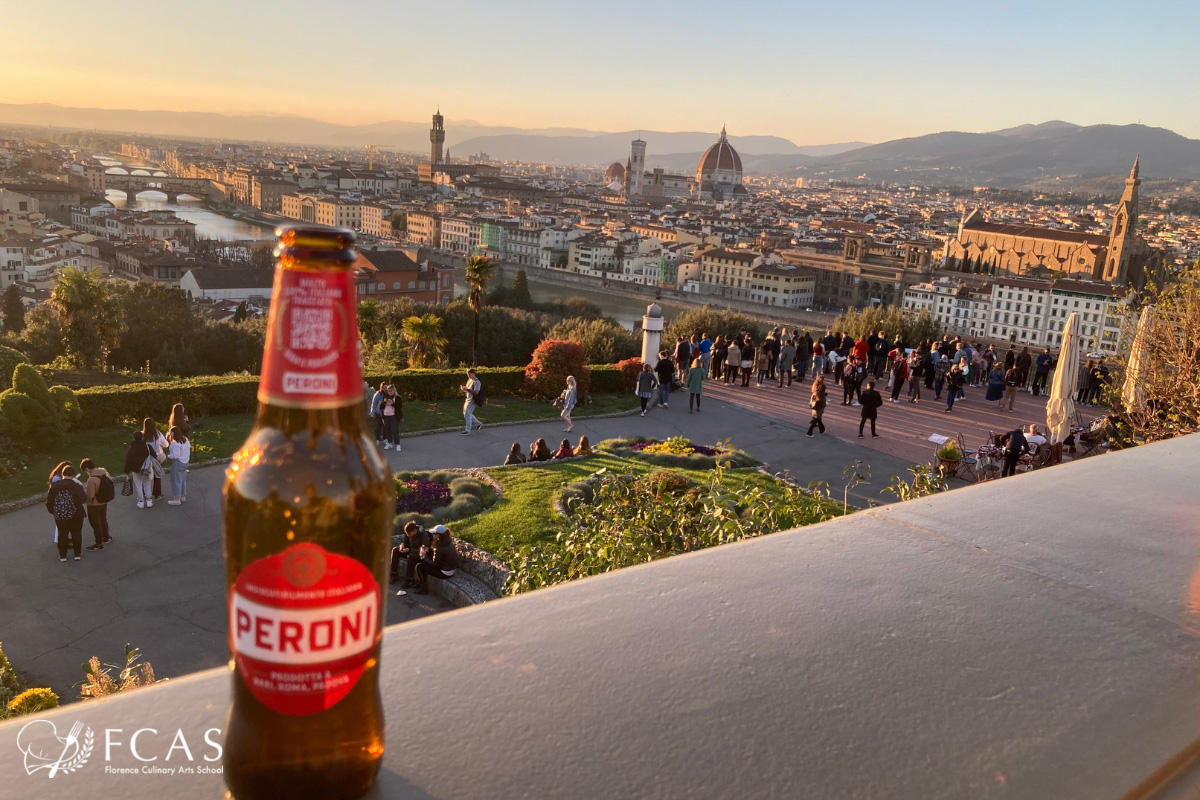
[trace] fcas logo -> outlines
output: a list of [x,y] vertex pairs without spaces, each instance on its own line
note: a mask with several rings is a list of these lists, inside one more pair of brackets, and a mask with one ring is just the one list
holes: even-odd
[[82,767],[87,761],[93,751],[93,731],[76,720],[66,736],[60,736],[54,723],[48,720],[35,720],[26,724],[20,731],[17,738],[18,747],[24,756],[24,766],[28,776],[40,771],[46,771],[49,778],[53,778],[60,773],[70,773]]

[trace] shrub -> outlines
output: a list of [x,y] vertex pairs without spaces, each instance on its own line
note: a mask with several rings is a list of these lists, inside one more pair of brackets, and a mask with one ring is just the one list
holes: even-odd
[[6,390],[12,387],[12,380],[14,371],[17,365],[23,363],[28,364],[29,360],[25,355],[14,349],[4,346],[0,346],[0,391]]
[[578,395],[582,396],[588,393],[591,387],[591,372],[587,365],[587,358],[579,343],[548,339],[539,344],[530,363],[525,368],[526,387],[528,392],[535,397],[554,397],[561,393],[565,386],[567,376],[576,377]]
[[40,712],[55,708],[59,705],[59,698],[50,688],[31,688],[19,694],[7,704],[7,710],[10,716],[18,716]]
[[737,334],[739,330],[746,329],[755,343],[761,342],[773,326],[764,320],[734,311],[703,306],[699,308],[689,308],[667,324],[663,340],[665,348],[668,344],[668,335],[672,340],[679,335],[700,335],[706,332],[714,339],[719,335],[724,335],[727,339]]
[[23,362],[15,368],[13,374],[13,387],[0,394],[0,432],[10,437],[16,447],[27,452],[40,452],[58,447],[64,443],[67,424],[65,413],[59,402],[50,392],[41,376],[32,365]]
[[[621,392],[627,392],[632,391],[636,386],[638,375],[642,371],[644,364],[640,357],[635,357],[618,362],[615,367],[619,374],[618,381],[617,390]],[[593,380],[595,383],[595,368],[593,368]]]
[[584,351],[589,362],[597,364],[611,364],[638,354],[641,349],[641,337],[610,319],[587,320],[579,318],[568,318],[557,323],[546,335],[547,339],[579,342]]
[[620,394],[624,392],[621,385],[622,377],[621,372],[616,365],[596,365],[589,366],[591,383],[589,393],[594,394]]
[[394,519],[394,533],[398,535],[402,533],[404,525],[412,521],[423,527],[427,528],[436,523],[445,523],[471,516],[496,503],[495,491],[485,482],[457,471],[449,470],[440,470],[435,472],[397,472],[394,476],[397,488],[396,515]]
[[[140,650],[127,643],[124,648],[125,662],[123,667],[116,665],[102,665],[94,655],[83,667],[85,679],[75,686],[80,687],[80,697],[85,699],[105,696],[151,684],[156,681],[152,665],[148,662],[135,666],[140,657]],[[114,678],[112,670],[119,670]]]
[[59,411],[68,426],[76,426],[82,420],[82,411],[74,391],[67,386],[57,385],[50,388],[49,392],[56,403]]

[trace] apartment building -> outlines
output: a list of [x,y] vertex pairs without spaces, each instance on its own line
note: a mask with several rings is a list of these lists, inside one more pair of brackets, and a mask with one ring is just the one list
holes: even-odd
[[748,299],[770,306],[794,308],[810,308],[813,302],[816,279],[812,273],[793,265],[778,263],[762,263],[750,269],[748,287]]
[[439,214],[430,212],[409,211],[406,216],[407,233],[409,238],[419,244],[434,247],[441,247],[441,218]]
[[441,229],[440,246],[443,250],[462,255],[470,255],[475,253],[480,243],[482,228],[481,224],[472,218],[460,216],[448,216],[441,219]]
[[761,253],[718,248],[701,252],[698,257],[699,271],[697,290],[701,293],[712,294],[734,299],[750,299],[753,268],[765,260]]
[[453,300],[453,281],[451,269],[436,266],[427,262],[417,263],[401,250],[372,250],[359,250],[354,267],[356,274],[356,287],[358,300],[373,299],[381,302],[408,298],[420,303],[445,304]]

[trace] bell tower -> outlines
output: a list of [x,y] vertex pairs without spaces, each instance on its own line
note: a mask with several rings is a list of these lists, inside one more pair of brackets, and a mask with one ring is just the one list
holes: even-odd
[[431,148],[430,161],[431,165],[436,165],[443,162],[443,147],[445,139],[444,119],[440,112],[440,107],[432,118],[432,126],[430,130],[430,136]]
[[1114,216],[1105,260],[1101,277],[1107,282],[1118,285],[1127,284],[1129,276],[1129,262],[1137,238],[1136,230],[1138,219],[1138,188],[1140,184],[1139,171],[1140,155],[1138,155],[1125,182],[1125,189]]

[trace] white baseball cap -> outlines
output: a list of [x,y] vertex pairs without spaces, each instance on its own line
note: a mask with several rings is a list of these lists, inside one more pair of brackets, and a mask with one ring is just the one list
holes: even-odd
[[431,534],[432,533],[442,534],[449,533],[449,530],[443,525],[439,524],[430,529]]

